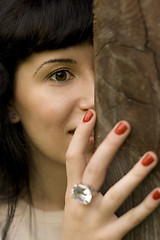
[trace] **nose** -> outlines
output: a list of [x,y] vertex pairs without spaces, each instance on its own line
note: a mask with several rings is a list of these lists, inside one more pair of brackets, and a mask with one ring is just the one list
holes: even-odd
[[79,104],[80,109],[84,111],[87,111],[89,109],[94,109],[95,103],[95,89],[94,78],[93,73],[89,73],[83,82],[82,87],[80,91],[81,91],[81,96]]

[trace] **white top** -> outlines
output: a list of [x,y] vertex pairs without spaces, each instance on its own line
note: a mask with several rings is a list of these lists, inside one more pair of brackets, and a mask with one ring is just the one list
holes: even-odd
[[[46,212],[29,206],[26,202],[22,201],[20,201],[17,206],[15,215],[7,236],[7,240],[60,240],[61,238],[62,225],[63,217],[63,211]],[[6,205],[2,205],[0,208],[0,230],[2,230],[2,226],[4,226],[6,219],[6,213],[7,209]]]

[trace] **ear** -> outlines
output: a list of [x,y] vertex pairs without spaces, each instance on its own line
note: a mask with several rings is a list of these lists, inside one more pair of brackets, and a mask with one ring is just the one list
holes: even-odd
[[10,101],[8,107],[8,111],[10,122],[14,124],[19,122],[20,120],[20,118],[15,108],[12,103],[12,101]]

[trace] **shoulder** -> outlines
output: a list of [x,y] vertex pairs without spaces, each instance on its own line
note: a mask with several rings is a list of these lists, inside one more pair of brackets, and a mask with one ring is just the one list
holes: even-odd
[[5,220],[8,213],[8,204],[4,203],[0,203],[0,222],[4,220],[4,218]]
[[1,236],[2,231],[7,221],[8,211],[8,204],[2,203],[0,205],[0,236]]
[[7,203],[0,203],[0,228],[5,225],[6,222],[9,217],[9,216],[15,221],[21,218],[22,217],[24,217],[28,211],[29,205],[22,201],[19,201],[15,207],[11,205],[10,207]]
[[[22,239],[29,239],[29,216],[29,205],[26,203],[22,201],[19,201],[16,206],[14,212],[14,207],[8,207],[8,204],[1,203],[0,206],[0,237],[2,234],[3,228],[5,227],[6,223],[11,221],[11,225],[7,234],[7,239],[17,240]],[[23,232],[23,234],[20,233]]]

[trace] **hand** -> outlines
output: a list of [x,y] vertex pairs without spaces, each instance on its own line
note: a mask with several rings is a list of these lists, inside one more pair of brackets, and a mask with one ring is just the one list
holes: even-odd
[[149,152],[144,155],[130,171],[130,172],[114,185],[109,190],[103,197],[100,192],[95,195],[92,200],[91,203],[85,206],[75,201],[71,196],[71,192],[74,185],[81,183],[86,184],[97,190],[99,190],[104,180],[107,168],[111,160],[130,132],[130,126],[128,122],[122,121],[115,126],[110,132],[92,156],[88,162],[87,157],[87,148],[88,140],[94,127],[96,118],[94,110],[90,110],[93,114],[92,118],[85,122],[82,121],[79,125],[72,139],[66,155],[66,163],[68,184],[66,194],[66,198],[64,214],[64,219],[62,236],[62,240],[121,240],[127,233],[129,231],[146,218],[160,203],[160,187],[151,192],[141,204],[127,212],[118,219],[114,213],[118,209],[128,196],[156,165],[157,163],[157,157],[153,152]]

